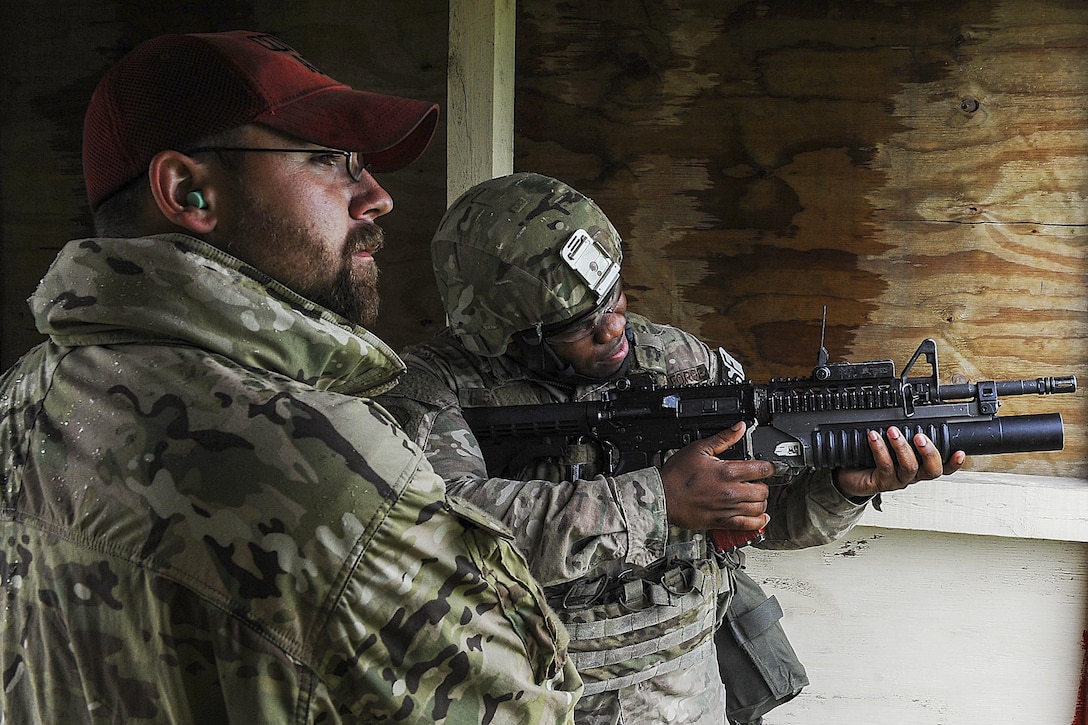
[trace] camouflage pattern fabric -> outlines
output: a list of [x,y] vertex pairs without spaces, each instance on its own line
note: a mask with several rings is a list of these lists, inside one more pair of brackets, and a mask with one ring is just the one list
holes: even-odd
[[[503,405],[600,399],[610,383],[569,388],[534,379],[510,357],[483,357],[469,353],[449,329],[403,354],[408,371],[396,388],[378,398],[420,445],[453,494],[463,497],[502,519],[515,532],[515,540],[570,631],[572,655],[579,661],[587,693],[577,704],[578,725],[684,723],[724,723],[726,702],[710,638],[728,603],[731,576],[707,550],[705,534],[668,526],[661,480],[656,468],[612,476],[595,475],[593,451],[571,451],[570,459],[561,463],[541,461],[526,470],[506,473],[510,478],[488,478],[479,446],[464,422],[462,406]],[[809,472],[785,486],[772,488],[767,548],[798,548],[831,542],[855,524],[865,507],[848,501],[833,486],[827,472]],[[660,622],[616,637],[605,634],[607,621],[621,622],[630,608],[608,604],[585,608],[568,605],[573,595],[589,591],[601,577],[630,577],[629,571],[686,568],[701,572],[697,588],[702,594],[687,611],[680,604],[685,587],[676,588],[676,599],[662,600],[641,611],[654,613]],[[699,340],[680,330],[628,313],[634,361],[630,372],[652,372],[670,385],[722,380],[727,373],[718,356]],[[600,663],[611,652],[632,646],[630,659]],[[562,464],[581,466],[582,477],[572,481]],[[659,648],[648,655],[637,646],[654,640]],[[639,582],[645,592],[654,582]],[[669,662],[682,664],[669,671]]]
[[592,291],[556,252],[556,240],[564,240],[580,229],[599,246],[618,276],[622,255],[620,235],[594,201],[558,180],[533,173],[523,172],[492,179],[470,188],[448,208],[432,239],[431,250],[436,280],[450,326],[467,350],[487,357],[504,354],[510,334],[566,321],[595,307],[611,290],[611,285]]
[[391,386],[404,365],[383,342],[209,246],[181,234],[130,240],[88,239],[67,244],[30,302],[40,329],[51,337],[0,378],[0,449],[3,455],[0,568],[5,598],[0,632],[0,723],[568,723],[582,684],[566,652],[568,638],[503,527],[472,506],[447,498],[443,482],[386,411],[365,396]]

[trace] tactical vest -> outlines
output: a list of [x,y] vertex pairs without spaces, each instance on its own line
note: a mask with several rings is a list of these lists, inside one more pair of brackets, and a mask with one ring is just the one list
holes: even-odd
[[[606,567],[583,579],[546,588],[547,599],[570,633],[569,654],[585,681],[585,695],[625,688],[664,673],[688,667],[715,655],[713,635],[731,589],[731,576],[709,549],[705,533],[672,528],[665,557],[645,567]],[[561,456],[535,461],[517,471],[501,471],[498,475],[509,479],[567,481],[592,478],[600,473],[602,453],[596,444],[589,442],[571,444]],[[460,406],[540,404],[545,397],[559,402],[566,396],[550,392],[537,381],[512,379],[507,368],[499,380],[481,380],[480,387],[464,386],[457,390]],[[666,383],[666,361],[673,363],[667,379],[670,384],[708,382],[714,373],[705,362],[694,362],[690,368],[677,370],[659,336],[636,325],[632,349],[636,362],[632,372],[657,374]],[[597,389],[580,388],[581,399],[595,397]],[[727,356],[715,363],[729,367],[736,364]]]

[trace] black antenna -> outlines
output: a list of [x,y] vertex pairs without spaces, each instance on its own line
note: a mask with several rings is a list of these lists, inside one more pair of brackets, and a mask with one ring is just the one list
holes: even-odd
[[826,318],[827,308],[824,304],[823,309],[819,354],[818,352],[817,368],[823,368],[828,364],[829,354],[825,346]]

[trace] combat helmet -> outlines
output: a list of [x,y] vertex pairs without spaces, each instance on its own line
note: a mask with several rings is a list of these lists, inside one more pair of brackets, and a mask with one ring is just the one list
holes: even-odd
[[503,355],[513,334],[534,330],[540,338],[549,330],[593,311],[609,299],[618,281],[622,256],[620,235],[595,202],[559,180],[534,173],[518,173],[489,180],[470,188],[449,207],[433,237],[431,250],[436,279],[450,328],[468,351],[487,357]]

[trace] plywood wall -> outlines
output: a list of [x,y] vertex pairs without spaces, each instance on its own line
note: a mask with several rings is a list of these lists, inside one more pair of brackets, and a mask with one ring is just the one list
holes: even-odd
[[[1088,382],[1088,5],[1078,0],[956,0],[803,2],[694,0],[636,3],[519,1],[515,168],[557,175],[598,200],[625,238],[624,274],[633,308],[681,326],[738,354],[752,378],[805,374],[816,361],[823,308],[827,308],[826,346],[835,361],[894,360],[900,369],[924,337],[937,340],[942,378],[1007,379],[1071,373]],[[1061,454],[1022,454],[972,459],[974,469],[1088,478],[1088,396],[1055,398],[1010,399],[1002,413],[1062,411],[1066,421],[1066,450]]]

